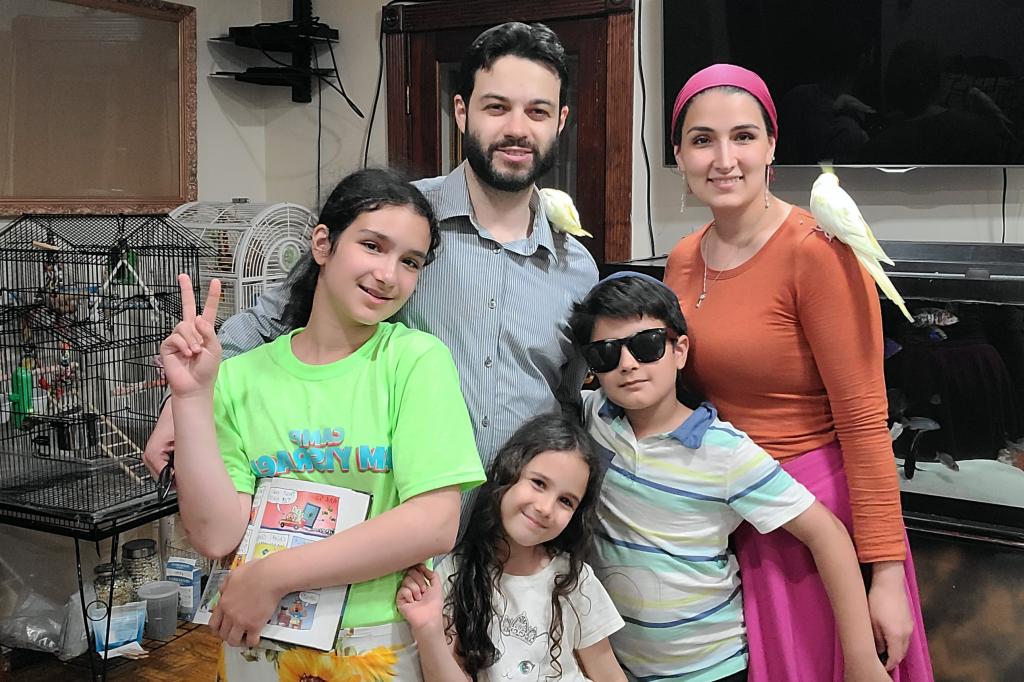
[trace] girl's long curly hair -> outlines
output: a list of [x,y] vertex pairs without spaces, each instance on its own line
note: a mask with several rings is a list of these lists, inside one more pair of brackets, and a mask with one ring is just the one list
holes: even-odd
[[494,665],[499,653],[489,633],[493,620],[501,615],[492,602],[509,548],[502,523],[500,505],[505,492],[517,482],[525,465],[536,456],[545,452],[576,452],[587,465],[589,474],[586,491],[566,528],[554,539],[544,545],[551,558],[563,552],[569,561],[569,571],[556,575],[551,600],[551,624],[548,632],[552,665],[560,676],[562,671],[558,661],[563,633],[563,601],[577,588],[584,563],[589,557],[596,520],[596,504],[602,480],[602,469],[595,445],[587,433],[576,421],[557,414],[534,417],[522,425],[499,451],[487,470],[487,480],[479,490],[469,512],[470,522],[463,537],[453,550],[455,571],[450,577],[445,604],[449,633],[457,636],[456,649],[467,673],[475,681],[480,672]]

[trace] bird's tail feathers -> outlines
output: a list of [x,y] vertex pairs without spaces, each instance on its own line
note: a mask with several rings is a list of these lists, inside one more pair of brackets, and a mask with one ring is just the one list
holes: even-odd
[[913,317],[909,312],[902,297],[899,293],[896,288],[882,268],[875,260],[868,256],[855,251],[856,256],[862,265],[879,287],[885,295],[890,300],[899,308],[902,313],[909,321],[913,322]]
[[870,228],[865,221],[865,228],[866,234],[878,260],[879,260],[889,265],[894,265],[894,263],[890,257],[886,254],[874,236]]

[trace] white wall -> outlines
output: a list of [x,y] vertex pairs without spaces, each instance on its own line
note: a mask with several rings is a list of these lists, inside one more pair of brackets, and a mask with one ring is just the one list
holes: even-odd
[[255,51],[228,45],[211,43],[209,38],[226,34],[230,26],[252,24],[261,21],[260,5],[248,0],[182,0],[197,8],[197,73],[198,199],[205,201],[229,200],[234,197],[247,197],[254,202],[268,199],[267,187],[266,114],[267,87],[241,83],[226,79],[208,77],[216,70],[242,70],[248,64],[257,64]]
[[[1001,202],[1002,188],[1002,170],[998,168],[939,168],[919,169],[903,174],[888,174],[872,168],[839,170],[842,184],[854,198],[879,239],[953,241],[1000,241],[1002,234]],[[643,43],[640,47],[648,96],[646,111],[646,144],[651,157],[651,215],[655,236],[655,254],[665,254],[677,240],[710,220],[710,213],[690,195],[685,213],[679,215],[679,200],[683,184],[675,169],[664,168],[662,161],[662,136],[666,125],[662,112],[662,8],[664,0],[636,0],[643,3],[641,15]],[[638,68],[634,90],[633,213],[633,257],[640,258],[652,255],[647,228],[646,179],[640,142],[641,101]],[[1024,242],[1024,168],[1009,168],[1008,173],[1006,216],[1006,242]],[[803,206],[807,206],[810,187],[818,171],[810,168],[782,168],[777,171],[773,191],[783,199]],[[780,130],[780,144],[785,144],[786,130]]]
[[[378,41],[382,0],[313,0],[313,12],[324,22],[339,30],[340,38],[334,49],[343,85],[349,96],[364,113],[365,119],[359,119],[338,93],[326,86],[322,87],[321,196],[326,196],[341,176],[360,167],[379,66]],[[266,177],[268,197],[275,201],[291,201],[316,209],[316,173],[317,97],[315,83],[312,103],[306,104],[292,103],[288,88],[263,88],[270,91],[266,105]],[[385,95],[382,91],[373,130],[369,158],[370,165],[383,165],[387,163]],[[291,17],[291,0],[262,0],[263,21],[278,21]],[[318,54],[320,68],[331,68],[329,51],[321,50]]]

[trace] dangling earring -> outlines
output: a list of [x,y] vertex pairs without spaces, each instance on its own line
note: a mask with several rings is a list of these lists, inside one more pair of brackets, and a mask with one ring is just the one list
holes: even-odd
[[[764,207],[766,210],[769,206],[769,182],[770,176],[771,166],[770,164],[766,166],[765,175]],[[773,157],[772,162],[775,161]]]
[[679,212],[682,213],[684,212],[686,205],[686,195],[687,193],[685,188],[681,194],[680,201],[680,207]]

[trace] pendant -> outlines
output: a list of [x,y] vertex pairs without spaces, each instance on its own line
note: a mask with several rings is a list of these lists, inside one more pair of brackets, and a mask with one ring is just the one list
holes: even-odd
[[697,299],[695,304],[695,308],[699,309],[703,301],[706,297],[707,293],[706,291],[701,291]]

